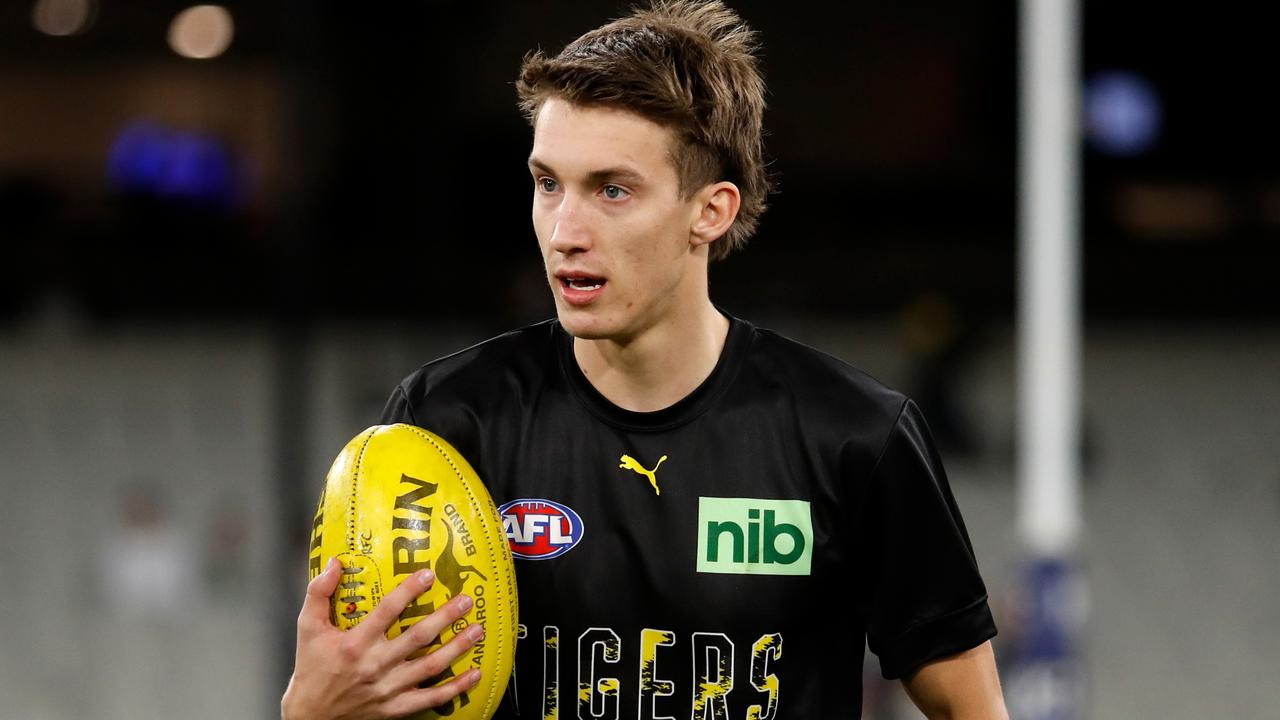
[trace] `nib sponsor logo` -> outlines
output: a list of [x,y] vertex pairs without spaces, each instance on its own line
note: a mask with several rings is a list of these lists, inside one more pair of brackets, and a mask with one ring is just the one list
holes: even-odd
[[517,499],[504,504],[499,509],[512,554],[517,558],[540,560],[555,558],[569,551],[581,541],[584,529],[583,522],[576,512],[565,505],[545,499]]
[[720,498],[700,497],[699,503],[697,572],[706,573],[788,575],[810,575],[813,537],[809,502],[796,500],[772,500],[748,498]]

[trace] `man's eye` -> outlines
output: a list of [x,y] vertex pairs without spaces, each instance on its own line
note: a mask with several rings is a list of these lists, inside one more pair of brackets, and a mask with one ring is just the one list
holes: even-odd
[[603,190],[605,197],[611,200],[616,200],[624,198],[628,195],[627,191],[615,185],[606,185]]
[[537,180],[538,187],[541,191],[550,193],[555,191],[557,187],[556,181],[548,177],[542,177]]

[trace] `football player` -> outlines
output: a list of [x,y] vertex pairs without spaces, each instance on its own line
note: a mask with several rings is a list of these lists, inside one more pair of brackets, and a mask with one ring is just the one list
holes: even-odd
[[[931,718],[1002,718],[1006,715],[989,640],[996,632],[971,544],[924,420],[913,401],[836,359],[739,318],[713,304],[708,291],[708,264],[741,249],[758,224],[770,186],[761,142],[765,87],[756,63],[757,36],[720,1],[663,0],[580,36],[556,55],[527,55],[515,86],[531,130],[532,218],[557,316],[419,367],[394,389],[380,422],[412,423],[442,435],[469,459],[502,509],[517,564],[521,626],[516,668],[498,717],[809,719],[859,716],[864,641],[877,656],[884,676],[902,679],[912,700]],[[332,564],[311,583],[299,621],[297,665],[282,706],[285,718],[388,717],[432,707],[447,715],[466,706],[475,675],[437,678],[476,638],[462,635],[420,659],[405,659],[468,610],[468,598],[458,596],[394,641],[380,635],[431,579],[414,577],[390,594],[362,626],[344,635],[327,623],[327,607],[340,573]]]

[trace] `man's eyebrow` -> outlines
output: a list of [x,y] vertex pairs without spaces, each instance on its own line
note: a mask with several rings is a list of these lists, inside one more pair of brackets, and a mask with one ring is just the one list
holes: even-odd
[[[626,166],[617,166],[593,170],[587,174],[588,184],[594,185],[612,181],[618,181],[639,184],[646,182],[646,177],[638,171]],[[527,164],[531,167],[552,174],[556,173],[551,167],[534,156],[530,156]]]

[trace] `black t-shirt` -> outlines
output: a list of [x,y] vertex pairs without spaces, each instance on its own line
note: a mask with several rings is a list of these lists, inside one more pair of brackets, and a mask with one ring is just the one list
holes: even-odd
[[726,345],[712,374],[690,396],[657,412],[631,412],[613,405],[589,384],[572,355],[572,339],[554,320],[518,330],[422,366],[395,388],[380,421],[411,423],[442,435],[471,462],[499,505],[516,559],[520,612],[516,673],[497,717],[740,719],[860,717],[864,636],[887,678],[907,676],[925,662],[977,646],[996,633],[970,542],[923,418],[913,402],[854,368],[770,331],[733,318]]

